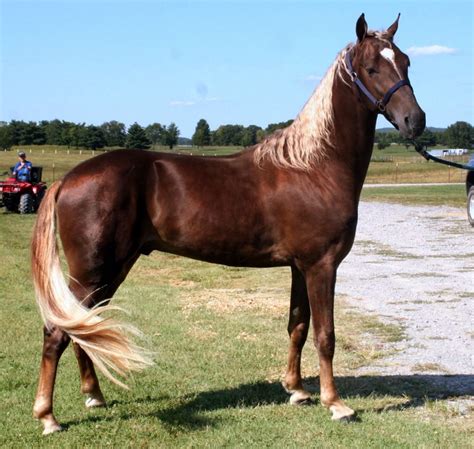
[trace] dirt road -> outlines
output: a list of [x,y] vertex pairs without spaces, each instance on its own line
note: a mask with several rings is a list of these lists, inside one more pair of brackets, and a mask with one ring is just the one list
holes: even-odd
[[340,267],[338,272],[337,293],[351,297],[351,305],[358,309],[378,316],[387,322],[399,324],[405,328],[406,339],[394,344],[395,353],[366,371],[383,374],[444,374],[467,375],[462,377],[466,394],[474,394],[474,328],[474,229],[467,222],[465,210],[455,208],[432,206],[408,206],[373,202],[360,204],[358,230],[353,250]]

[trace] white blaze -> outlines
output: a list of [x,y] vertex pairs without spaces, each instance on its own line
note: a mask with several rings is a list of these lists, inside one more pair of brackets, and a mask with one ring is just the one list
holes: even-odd
[[395,55],[393,50],[389,48],[384,48],[380,53],[384,58],[395,64]]
[[395,62],[395,55],[394,51],[390,48],[384,48],[380,53],[382,56],[383,57],[391,63],[395,69],[398,75],[399,75],[401,79],[402,77]]

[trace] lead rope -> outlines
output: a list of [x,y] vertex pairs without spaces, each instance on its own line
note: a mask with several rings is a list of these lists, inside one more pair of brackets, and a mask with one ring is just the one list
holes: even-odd
[[411,142],[414,146],[416,151],[423,157],[427,160],[432,160],[438,163],[466,170],[474,170],[474,165],[466,164],[462,164],[454,162],[439,158],[430,154],[429,152],[424,149],[422,145],[414,140],[411,140]]

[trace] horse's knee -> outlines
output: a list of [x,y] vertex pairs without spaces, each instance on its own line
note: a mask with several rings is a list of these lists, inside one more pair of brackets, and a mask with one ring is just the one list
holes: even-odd
[[45,326],[43,331],[44,335],[44,339],[43,354],[46,357],[56,357],[62,354],[62,353],[66,348],[69,344],[70,338],[65,332],[53,327],[52,329],[49,329]]
[[317,349],[320,355],[328,357],[333,357],[335,350],[335,335],[334,330],[321,330],[315,334],[314,338],[314,342]]
[[309,324],[304,322],[302,322],[298,324],[293,326],[288,326],[288,331],[291,341],[295,344],[299,346],[303,346],[306,340],[309,328]]

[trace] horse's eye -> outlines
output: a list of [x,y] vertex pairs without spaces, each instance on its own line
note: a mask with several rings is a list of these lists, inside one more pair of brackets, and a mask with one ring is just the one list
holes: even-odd
[[377,70],[373,68],[366,68],[367,73],[371,76],[376,73],[377,73]]

